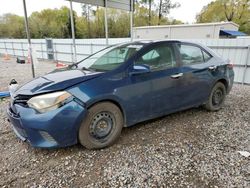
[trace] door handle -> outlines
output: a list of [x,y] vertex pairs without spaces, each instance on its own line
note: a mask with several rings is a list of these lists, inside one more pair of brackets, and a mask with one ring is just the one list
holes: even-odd
[[211,66],[207,68],[210,70],[214,70],[218,67],[216,66]]
[[183,76],[183,73],[179,73],[177,74],[171,75],[171,78],[175,79],[179,78]]

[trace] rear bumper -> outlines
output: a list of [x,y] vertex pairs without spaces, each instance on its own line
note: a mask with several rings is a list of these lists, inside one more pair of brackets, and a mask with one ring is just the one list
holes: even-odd
[[73,145],[78,142],[78,131],[81,123],[87,111],[80,105],[74,101],[72,101],[58,109],[42,114],[37,112],[33,109],[19,105],[15,104],[16,112],[15,114],[10,106],[7,110],[7,114],[10,121],[12,125],[13,130],[20,139],[24,141],[28,141],[31,145],[35,147],[46,148],[52,148],[63,147]]

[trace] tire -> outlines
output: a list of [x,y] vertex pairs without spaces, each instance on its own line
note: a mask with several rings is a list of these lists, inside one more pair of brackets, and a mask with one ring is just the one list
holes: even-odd
[[205,108],[210,111],[217,111],[221,109],[224,103],[226,95],[226,88],[224,84],[220,82],[217,82],[214,86],[209,96],[208,100],[205,104]]
[[88,112],[87,116],[82,123],[79,130],[78,136],[80,144],[89,149],[99,149],[104,148],[108,146],[111,146],[119,137],[124,124],[123,115],[120,109],[114,104],[110,102],[100,102],[95,105],[88,110]]

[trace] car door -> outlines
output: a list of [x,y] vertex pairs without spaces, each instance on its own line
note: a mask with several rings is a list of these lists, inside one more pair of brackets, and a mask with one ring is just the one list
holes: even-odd
[[[145,74],[139,75],[131,75],[131,83],[143,83],[147,80],[147,86],[143,85],[143,87],[147,87],[150,91],[146,93],[140,93],[140,99],[143,103],[148,105],[149,109],[142,108],[138,105],[137,113],[144,114],[144,117],[141,117],[141,121],[142,120],[153,118],[170,112],[178,106],[178,101],[176,97],[176,93],[178,90],[178,75],[176,75],[179,71],[178,63],[177,63],[175,50],[172,44],[167,42],[156,45],[148,50],[140,56],[135,60],[134,65],[145,65],[150,67],[150,72]],[[141,89],[137,88],[141,91]]]
[[212,56],[204,49],[197,45],[189,43],[178,43],[176,46],[180,56],[181,61],[180,74],[183,74],[179,80],[179,88],[178,97],[180,102],[179,104],[181,108],[185,108],[195,106],[204,103],[207,99],[210,93],[211,85],[214,81],[214,78],[211,73],[217,68],[213,65],[211,63]]

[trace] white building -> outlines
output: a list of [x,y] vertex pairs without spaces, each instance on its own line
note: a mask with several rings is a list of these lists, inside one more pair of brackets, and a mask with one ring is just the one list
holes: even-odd
[[245,34],[241,32],[238,31],[239,27],[240,26],[235,23],[231,22],[218,22],[214,23],[210,23],[192,24],[170,25],[151,26],[137,27],[134,28],[133,33],[135,39],[192,39],[207,39],[228,38],[234,38],[238,36],[245,36]]

